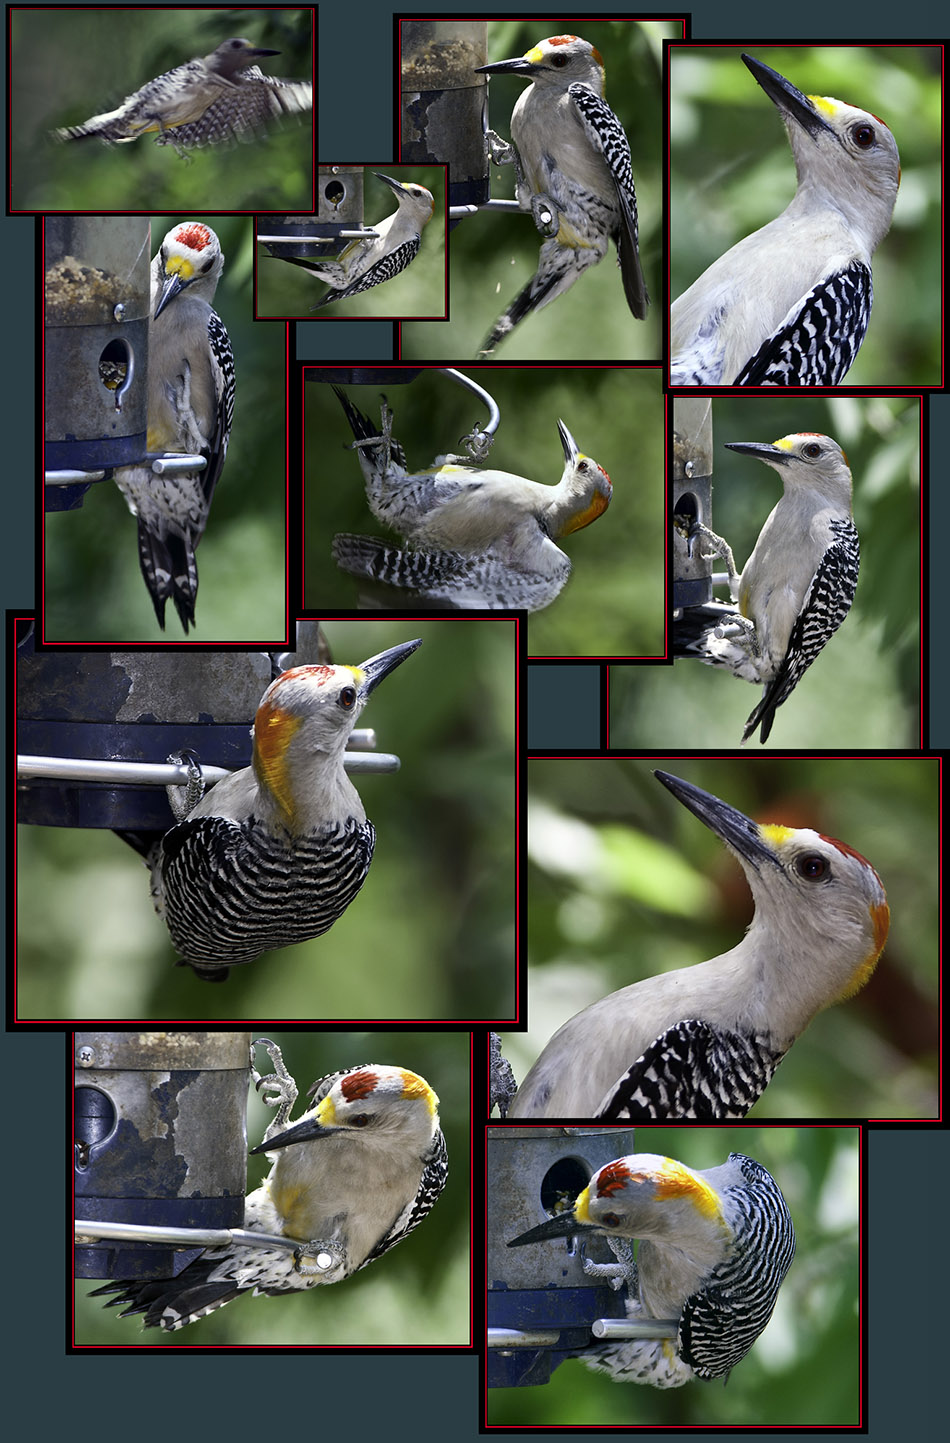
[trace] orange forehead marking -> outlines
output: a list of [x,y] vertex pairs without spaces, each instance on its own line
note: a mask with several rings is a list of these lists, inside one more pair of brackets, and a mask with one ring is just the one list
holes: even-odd
[[889,909],[886,903],[872,904],[870,909],[874,930],[874,940],[878,956],[883,949],[889,932]]
[[211,234],[206,226],[199,224],[187,224],[178,227],[175,233],[176,239],[181,243],[197,251],[201,251],[212,244]]
[[577,37],[573,35],[561,35],[548,38],[548,43],[552,46],[568,45],[575,41]]
[[371,1070],[364,1069],[347,1075],[340,1083],[341,1091],[345,1100],[351,1102],[363,1099],[371,1094],[377,1086],[377,1074]]
[[621,1160],[615,1160],[607,1165],[598,1173],[596,1182],[597,1196],[602,1197],[609,1196],[623,1188],[632,1176],[631,1172]]

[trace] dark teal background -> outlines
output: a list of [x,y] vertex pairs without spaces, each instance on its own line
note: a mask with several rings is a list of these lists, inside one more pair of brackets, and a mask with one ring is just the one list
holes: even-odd
[[[63,1356],[68,1288],[63,1190],[67,1156],[62,1123],[66,1085],[63,1039],[58,1035],[8,1036],[2,1039],[5,1106],[5,1365],[12,1380],[7,1411],[37,1435],[118,1432],[149,1443],[185,1432],[188,1437],[260,1437],[278,1443],[303,1431],[344,1440],[466,1440],[477,1436],[477,1359],[429,1356],[303,1355],[286,1360],[233,1356],[137,1356]],[[870,1134],[866,1312],[870,1326],[868,1433],[875,1442],[939,1434],[943,1403],[937,1352],[946,1338],[946,1248],[947,1138],[937,1130],[883,1130]],[[0,226],[3,297],[3,498],[5,535],[0,586],[4,607],[33,606],[32,549],[36,471],[33,352],[35,315],[34,221],[7,217]],[[393,151],[392,11],[377,0],[324,8],[320,21],[319,128],[321,157],[354,159]],[[695,5],[692,39],[765,40],[932,40],[946,31],[946,7],[915,0],[898,7],[870,0],[858,10],[808,0],[767,10],[751,0],[708,0]],[[937,461],[929,532],[938,542],[947,536],[948,402],[933,400],[931,456]],[[931,700],[940,720],[931,733],[934,746],[947,744],[946,644],[941,666],[935,667]],[[333,325],[318,327],[324,358],[336,360]],[[603,0],[597,14],[629,13],[617,0]],[[583,18],[567,10],[558,21],[583,33]],[[472,10],[449,0],[436,13]],[[676,7],[659,4],[646,13],[677,13]],[[561,696],[566,721],[573,703],[566,690]],[[631,1387],[631,1422],[636,1418],[636,1389]],[[575,701],[580,713],[590,705],[582,695]]]

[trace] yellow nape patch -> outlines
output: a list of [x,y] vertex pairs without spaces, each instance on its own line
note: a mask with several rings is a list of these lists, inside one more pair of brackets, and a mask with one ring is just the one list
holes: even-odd
[[256,714],[254,732],[254,757],[255,771],[259,779],[269,790],[288,820],[293,820],[295,808],[287,768],[286,753],[290,740],[302,724],[302,718],[293,716],[278,707],[261,705]]
[[833,117],[841,110],[841,102],[831,97],[826,97],[815,95],[808,95],[806,98],[812,103],[817,111],[827,117]]
[[870,905],[870,912],[874,929],[874,949],[855,971],[847,984],[832,1000],[833,1004],[848,1000],[863,988],[873,974],[887,938],[889,927],[889,909],[886,903]]
[[794,835],[794,829],[777,824],[764,824],[759,827],[760,836],[772,845],[778,847]]
[[671,1198],[681,1196],[689,1197],[699,1212],[708,1218],[724,1223],[718,1196],[712,1188],[683,1165],[675,1160],[667,1158],[664,1162],[663,1168],[657,1177],[657,1197],[662,1198]]
[[580,1194],[576,1200],[574,1210],[574,1215],[576,1220],[582,1222],[590,1222],[589,1203],[590,1205],[590,1188],[586,1187]]
[[194,268],[191,262],[187,258],[177,255],[171,257],[168,261],[165,267],[165,271],[166,275],[173,274],[177,274],[185,281],[190,280],[194,272]]
[[403,1097],[408,1098],[418,1098],[426,1101],[430,1115],[434,1115],[438,1102],[438,1098],[425,1080],[419,1076],[407,1070],[401,1070],[401,1075],[403,1082]]

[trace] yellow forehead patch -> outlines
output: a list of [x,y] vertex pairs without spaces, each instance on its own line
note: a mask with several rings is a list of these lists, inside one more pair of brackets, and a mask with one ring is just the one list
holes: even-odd
[[358,685],[362,685],[366,678],[366,673],[358,667],[347,666],[344,668],[351,673]]
[[778,439],[773,443],[776,447],[786,451],[788,451],[792,449],[794,443],[795,437],[791,435]]
[[333,1126],[336,1121],[335,1105],[332,1098],[332,1094],[328,1094],[318,1105],[315,1114],[316,1119],[320,1125]]
[[818,111],[826,116],[831,117],[837,114],[841,107],[841,103],[837,100],[833,98],[814,95],[808,95],[807,97]]
[[794,833],[792,829],[776,824],[766,824],[759,827],[760,835],[766,840],[777,846],[792,837]]
[[183,280],[188,280],[192,277],[194,269],[193,265],[187,258],[177,255],[170,258],[165,267],[166,274],[179,274]]
[[583,1222],[590,1222],[589,1206],[590,1200],[590,1188],[586,1187],[578,1197],[575,1203],[574,1214],[576,1220]]

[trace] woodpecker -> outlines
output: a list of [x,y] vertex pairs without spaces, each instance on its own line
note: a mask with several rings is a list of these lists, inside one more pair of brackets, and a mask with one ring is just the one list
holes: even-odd
[[375,687],[422,644],[417,640],[399,644],[357,666],[305,665],[283,672],[264,692],[254,721],[252,764],[216,784],[150,855],[154,901],[182,958],[205,981],[225,981],[231,967],[252,961],[264,951],[308,940],[326,932],[348,907],[366,879],[375,846],[375,832],[357,792],[344,771],[343,754],[347,740]]
[[143,1325],[175,1332],[245,1293],[270,1296],[342,1281],[400,1243],[424,1219],[441,1194],[447,1178],[447,1150],[439,1124],[438,1097],[422,1076],[398,1066],[367,1064],[327,1075],[310,1088],[311,1107],[297,1123],[284,1126],[297,1092],[293,1080],[278,1063],[292,1089],[292,1098],[269,1125],[262,1143],[249,1153],[275,1153],[268,1177],[246,1198],[244,1229],[299,1240],[300,1248],[254,1248],[234,1243],[205,1251],[172,1279],[112,1283],[93,1291],[90,1296],[118,1293],[105,1307],[124,1307],[121,1317],[144,1313]]
[[420,250],[422,232],[433,215],[434,201],[431,192],[421,185],[403,182],[373,171],[375,177],[393,189],[399,202],[394,213],[374,226],[376,237],[353,240],[344,250],[337,261],[314,261],[282,255],[274,257],[305,269],[317,279],[333,287],[311,310],[316,311],[325,306],[373,288],[389,280],[408,267]]
[[[618,1262],[599,1265],[584,1257],[584,1272],[627,1288],[625,1304],[628,1320],[673,1320],[678,1325],[675,1341],[639,1338],[593,1345],[577,1354],[587,1366],[616,1380],[673,1388],[698,1379],[727,1378],[732,1368],[744,1358],[768,1323],[795,1252],[795,1234],[788,1206],[775,1180],[760,1163],[740,1153],[730,1153],[727,1163],[701,1172],[670,1158],[644,1152],[615,1159],[596,1172],[572,1208],[509,1242],[511,1247],[574,1236],[583,1239],[605,1237]],[[636,1263],[627,1239],[640,1239]]]
[[480,353],[487,357],[523,318],[566,292],[588,266],[598,263],[607,252],[609,240],[615,241],[627,305],[635,318],[644,320],[649,302],[639,260],[637,210],[629,144],[621,124],[605,101],[605,72],[603,58],[589,42],[570,34],[545,39],[521,57],[476,68],[481,74],[512,74],[531,82],[514,107],[511,119],[512,145],[489,132],[490,153],[496,164],[515,164],[517,201],[522,210],[530,211],[543,240],[537,272],[495,324]]
[[364,538],[338,537],[334,554],[344,567],[449,599],[481,594],[485,599],[472,605],[487,605],[489,597],[525,594],[525,602],[501,601],[501,605],[543,605],[561,590],[570,572],[570,561],[554,541],[588,525],[606,510],[613,492],[607,472],[579,450],[563,421],[557,422],[565,462],[560,483],[550,486],[507,473],[459,463],[456,457],[437,457],[432,466],[418,473],[409,473],[403,448],[392,436],[392,413],[384,402],[379,430],[334,386],[351,427],[365,482],[370,510],[377,519],[400,534],[421,554],[417,557],[372,543],[362,549],[351,544]]
[[889,915],[883,884],[872,866],[850,846],[811,830],[757,824],[732,807],[690,783],[658,770],[655,777],[726,844],[743,867],[756,908],[749,930],[735,948],[706,962],[633,983],[583,1010],[555,1032],[518,1091],[508,1117],[593,1118],[613,1120],[742,1118],[761,1095],[785,1053],[819,1010],[854,995],[870,978],[887,938]]
[[247,39],[235,38],[224,41],[209,55],[191,60],[157,77],[123,101],[115,110],[97,115],[81,125],[53,131],[54,138],[63,141],[96,136],[105,143],[131,142],[146,133],[157,132],[156,144],[170,144],[182,155],[188,147],[246,138],[274,116],[312,108],[312,85],[308,82],[277,79],[264,74],[254,60],[281,52],[253,46]]
[[133,515],[137,517],[140,567],[160,625],[164,629],[165,605],[172,598],[186,635],[194,621],[198,580],[195,551],[205,530],[212,499],[225,462],[233,416],[235,381],[233,354],[228,333],[211,304],[225,262],[217,236],[206,224],[185,221],[168,232],[151,265],[147,443],[149,451],[205,456],[204,470],[157,475],[149,464],[118,468],[114,477]]
[[333,539],[331,553],[338,566],[350,575],[413,592],[416,596],[458,610],[512,610],[539,611],[552,603],[562,591],[572,570],[569,558],[556,547],[540,548],[533,559],[512,564],[493,550],[466,554],[455,551],[399,549],[378,538],[339,532]]
[[693,638],[685,653],[712,665],[729,668],[737,677],[765,685],[762,698],[745,723],[742,744],[761,726],[760,742],[766,742],[777,710],[848,615],[855,593],[859,568],[859,538],[851,514],[852,480],[845,453],[833,438],[815,433],[796,433],[772,443],[726,443],[729,449],[759,458],[779,473],[785,492],[766,520],[740,578],[728,547],[724,547],[738,613],[734,620],[711,625]]
[[802,94],[789,80],[745,53],[742,60],[782,115],[795,160],[798,184],[794,199],[779,217],[736,244],[709,267],[671,307],[672,384],[785,385],[839,385],[852,364],[867,331],[872,301],[871,257],[890,227],[900,176],[898,149],[889,128],[873,115],[832,98]]

